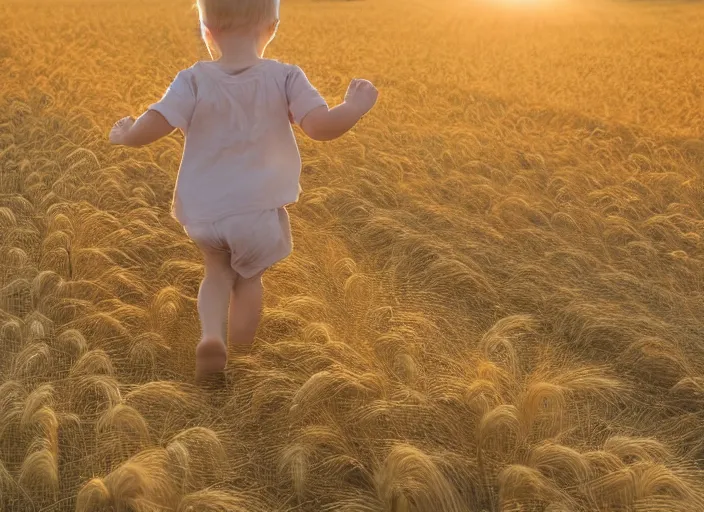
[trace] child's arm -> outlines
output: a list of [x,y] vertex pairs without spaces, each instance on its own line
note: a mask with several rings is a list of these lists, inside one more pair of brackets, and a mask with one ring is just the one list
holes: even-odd
[[361,119],[362,115],[357,108],[347,103],[343,103],[329,110],[327,107],[319,107],[313,110],[304,117],[300,125],[304,133],[313,140],[320,141],[329,141],[340,137],[352,128]]
[[118,121],[113,127],[110,133],[110,143],[121,145],[132,147],[139,147],[150,144],[165,136],[169,135],[175,128],[166,119],[163,115],[155,110],[148,110],[135,121],[132,117],[126,117]]
[[168,135],[178,128],[186,132],[190,123],[195,107],[196,97],[190,69],[178,73],[175,78],[159,101],[149,106],[147,111],[136,120],[130,116],[119,120],[113,127],[110,133],[110,143],[134,147],[138,147],[153,143],[157,140]]
[[335,139],[343,135],[353,127],[374,105],[378,96],[378,91],[368,80],[355,79],[350,84],[343,103],[331,109],[326,106],[317,107],[309,112],[300,123],[302,130],[311,138],[318,141],[327,141]]
[[374,86],[368,81],[356,79],[352,81],[348,89],[343,103],[329,110],[326,102],[298,66],[293,66],[287,78],[286,85],[286,92],[289,104],[289,117],[292,122],[299,125],[307,136],[318,141],[328,141],[339,137],[351,129],[372,107],[376,101],[378,93]]

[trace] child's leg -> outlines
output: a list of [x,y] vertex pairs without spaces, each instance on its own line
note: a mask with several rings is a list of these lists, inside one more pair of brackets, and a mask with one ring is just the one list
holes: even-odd
[[227,352],[225,342],[225,331],[230,291],[233,285],[234,275],[230,266],[230,252],[206,249],[202,251],[204,256],[205,270],[205,276],[201,284],[198,296],[198,309],[202,330],[202,339],[196,350],[196,376],[198,380],[209,375],[223,370],[227,361]]
[[286,209],[282,207],[253,213],[239,217],[234,217],[222,224],[223,230],[228,233],[228,239],[233,250],[231,265],[237,276],[230,292],[229,327],[228,344],[230,349],[240,352],[248,351],[253,342],[261,316],[263,301],[263,291],[262,276],[266,270],[289,255],[292,250],[292,244],[289,217]]
[[263,291],[262,278],[263,272],[261,272],[247,280],[238,274],[231,288],[229,310],[229,329],[228,340],[229,348],[237,352],[247,352],[252,345],[261,316],[263,301]]

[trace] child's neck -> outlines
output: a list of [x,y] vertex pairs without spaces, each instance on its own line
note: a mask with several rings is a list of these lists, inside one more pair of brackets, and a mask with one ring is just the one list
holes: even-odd
[[231,69],[237,69],[251,66],[260,60],[261,56],[256,38],[250,35],[228,34],[219,38],[217,42],[221,55],[217,61],[221,66]]

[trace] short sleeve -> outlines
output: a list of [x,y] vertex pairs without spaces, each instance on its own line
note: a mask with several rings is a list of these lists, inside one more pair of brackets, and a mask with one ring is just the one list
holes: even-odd
[[299,66],[291,66],[286,81],[286,93],[288,100],[289,110],[295,123],[299,125],[305,116],[312,110],[321,106],[327,106],[327,103],[314,86],[310,82]]
[[189,70],[183,70],[177,74],[175,78],[159,101],[149,106],[148,110],[154,110],[162,114],[169,124],[175,128],[179,128],[185,132],[189,126],[195,106],[196,97]]

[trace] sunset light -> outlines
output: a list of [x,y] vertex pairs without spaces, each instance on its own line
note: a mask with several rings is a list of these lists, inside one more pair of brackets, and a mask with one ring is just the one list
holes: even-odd
[[0,0],[0,512],[704,512],[704,1],[673,0],[280,0],[149,0]]

